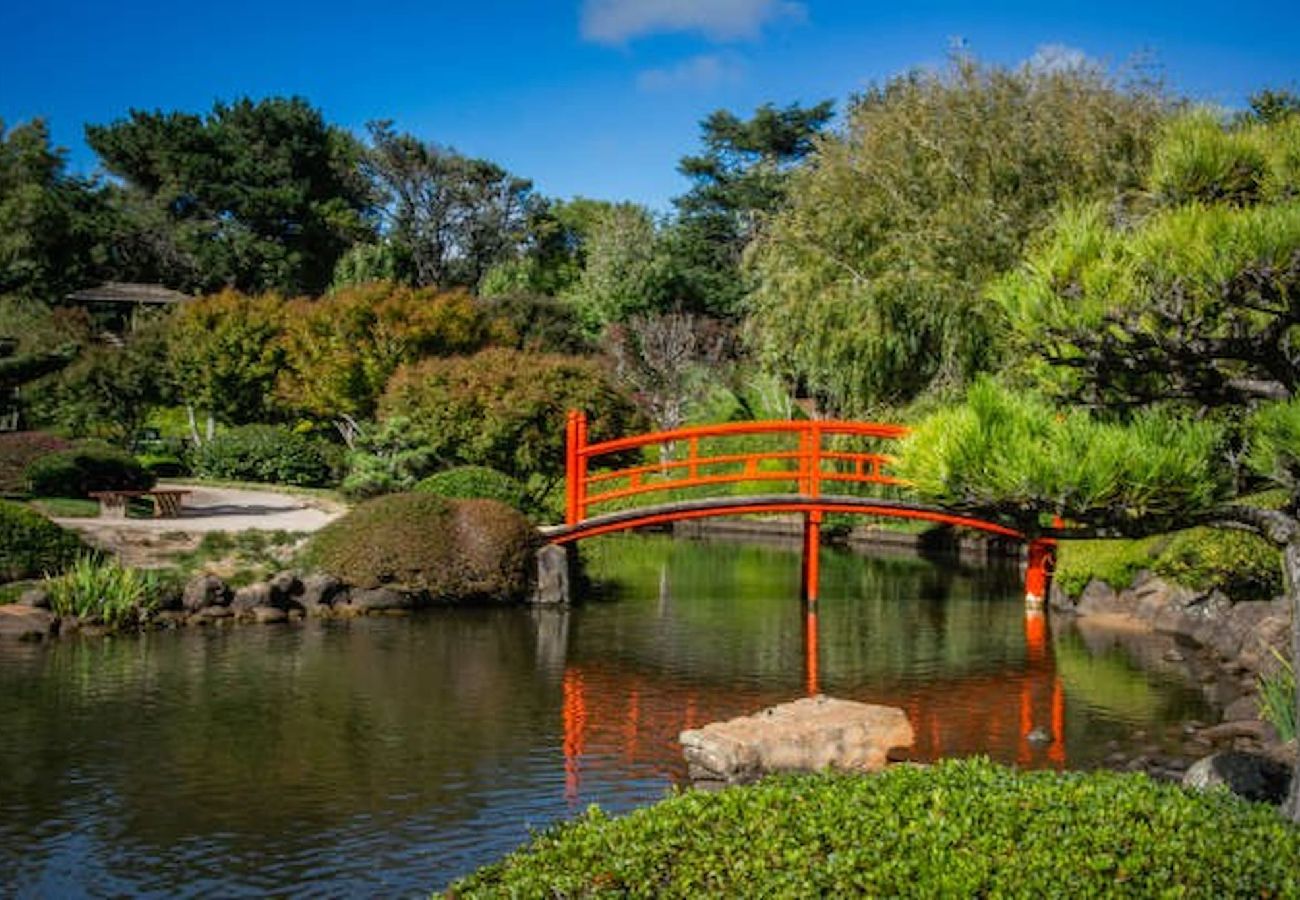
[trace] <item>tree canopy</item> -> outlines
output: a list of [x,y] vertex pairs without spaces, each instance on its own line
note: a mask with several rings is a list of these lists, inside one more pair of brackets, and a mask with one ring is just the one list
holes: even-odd
[[807,390],[830,413],[859,414],[908,401],[933,388],[960,383],[995,364],[995,323],[980,293],[986,280],[1015,266],[1026,241],[1050,220],[1058,203],[1074,198],[1119,199],[1135,188],[1147,165],[1164,104],[1160,96],[1146,89],[1127,89],[1091,66],[1001,69],[958,57],[943,72],[913,72],[864,93],[850,106],[843,134],[825,139],[791,181],[787,202],[760,239],[753,257],[758,285],[750,300],[753,343],[765,364]]

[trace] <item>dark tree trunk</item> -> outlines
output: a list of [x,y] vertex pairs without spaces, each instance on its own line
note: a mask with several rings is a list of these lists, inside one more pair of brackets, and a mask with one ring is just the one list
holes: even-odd
[[[1283,547],[1283,563],[1286,594],[1291,617],[1291,657],[1293,666],[1300,662],[1300,538],[1294,538]],[[1293,821],[1300,822],[1300,754],[1293,769],[1288,797],[1282,808],[1283,814]],[[1297,679],[1295,702],[1298,722],[1300,720],[1300,679]]]

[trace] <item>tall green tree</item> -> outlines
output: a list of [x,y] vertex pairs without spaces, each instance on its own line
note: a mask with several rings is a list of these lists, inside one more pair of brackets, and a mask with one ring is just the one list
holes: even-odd
[[[206,116],[175,112],[131,110],[128,119],[86,129],[87,140],[110,173],[123,181],[125,196],[117,198],[144,259],[134,262],[141,273],[192,293],[231,287],[252,292],[275,290],[289,294],[322,292],[330,282],[336,261],[353,242],[369,233],[370,188],[358,171],[360,145],[346,132],[326,123],[320,112],[300,97],[218,102]],[[151,248],[158,258],[146,259]]]
[[945,71],[904,74],[854,99],[842,135],[823,140],[790,182],[787,202],[760,236],[754,256],[758,284],[750,302],[753,344],[764,364],[814,396],[827,411],[854,415],[908,402],[925,392],[956,384],[995,364],[995,324],[980,291],[987,281],[1014,266],[1029,237],[1049,222],[1058,203],[1074,198],[1121,199],[1134,189],[1146,167],[1165,104],[1157,92],[1123,87],[1092,66],[999,68],[957,57]]
[[493,266],[517,255],[525,242],[530,215],[536,203],[530,181],[516,177],[491,161],[468,157],[451,150],[396,131],[391,122],[383,121],[369,124],[371,144],[365,157],[365,169],[378,191],[384,232],[409,262],[408,280],[417,287],[475,287]]
[[6,129],[0,121],[0,295],[11,294],[48,303],[60,299],[65,293],[93,281],[99,273],[98,225],[105,210],[93,183],[66,174],[64,153],[52,146],[45,121],[38,119]]
[[790,172],[813,150],[817,137],[825,131],[835,113],[832,100],[805,107],[795,103],[780,109],[769,103],[759,107],[748,120],[723,109],[713,112],[701,122],[702,152],[681,158],[677,170],[691,181],[691,190],[674,200],[678,215],[669,235],[670,248],[689,296],[688,305],[700,312],[727,315],[735,313],[747,288],[739,266],[744,249],[758,234],[763,222],[783,205]]
[[[1018,393],[980,384],[962,408],[941,411],[920,423],[902,449],[901,472],[927,498],[1008,521],[1033,535],[1059,515],[1067,522],[1065,535],[1142,535],[1203,524],[1253,532],[1280,550],[1285,587],[1292,613],[1292,658],[1300,660],[1300,296],[1300,176],[1293,151],[1300,133],[1297,117],[1226,127],[1203,112],[1168,122],[1144,182],[1147,209],[1135,219],[1098,205],[1067,208],[1021,266],[992,289],[993,300],[1005,311],[1020,351],[1032,359],[1010,373],[1022,382]],[[1023,390],[1027,382],[1093,407],[1093,412],[1036,399]],[[1300,821],[1300,763],[1284,811]],[[1261,502],[1259,489],[1272,488],[1281,502]]]

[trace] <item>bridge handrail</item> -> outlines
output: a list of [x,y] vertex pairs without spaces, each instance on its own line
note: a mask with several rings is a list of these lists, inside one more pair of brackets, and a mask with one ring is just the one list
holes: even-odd
[[[900,485],[906,483],[881,471],[892,458],[878,452],[849,452],[825,449],[822,445],[827,434],[894,440],[904,437],[909,431],[902,425],[831,420],[769,420],[715,424],[661,431],[587,444],[587,420],[581,411],[570,411],[566,431],[566,524],[573,525],[585,519],[589,505],[645,493],[693,487],[746,482],[798,481],[801,494],[818,497],[823,481]],[[588,475],[589,463],[595,458],[650,446],[680,442],[688,444],[687,458],[640,465]],[[699,442],[703,439],[758,435],[787,434],[799,436],[799,449],[717,454],[713,456],[699,456]],[[643,475],[687,469],[687,478],[642,483]],[[776,460],[798,463],[798,468],[759,472],[758,463]],[[591,495],[589,487],[618,479],[628,479],[628,486]],[[742,464],[741,472],[700,474],[701,467]],[[821,464],[827,460],[853,463],[853,472],[826,471]]]

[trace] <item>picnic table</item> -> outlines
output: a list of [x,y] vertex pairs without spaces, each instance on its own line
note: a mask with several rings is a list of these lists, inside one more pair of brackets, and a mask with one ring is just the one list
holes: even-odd
[[101,518],[126,518],[128,504],[131,499],[139,497],[149,497],[153,503],[155,518],[171,518],[179,516],[183,503],[183,498],[192,491],[181,489],[151,489],[149,490],[111,490],[90,492],[90,496],[99,501]]

